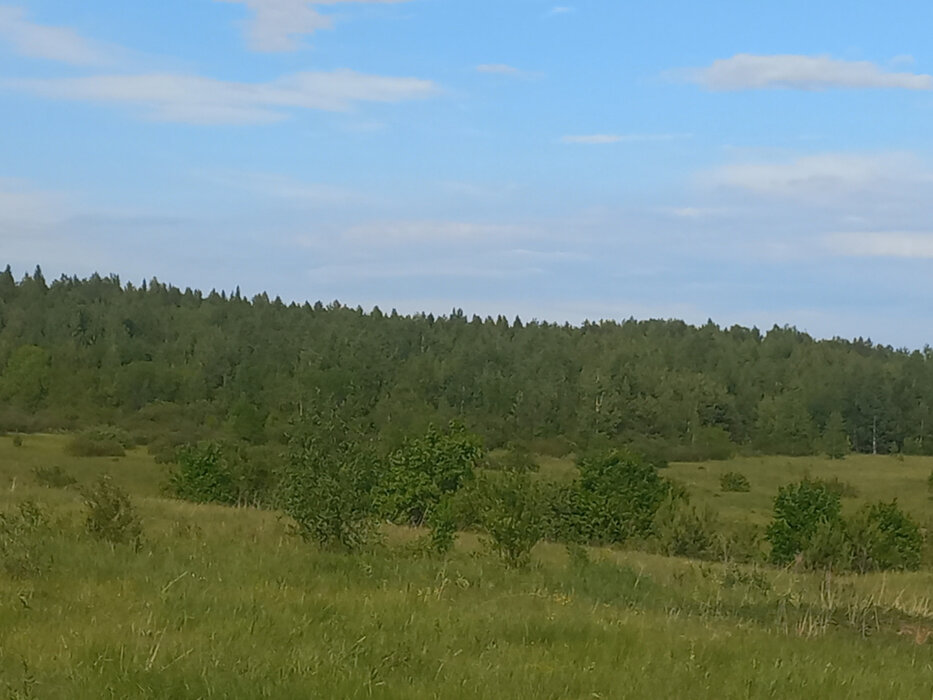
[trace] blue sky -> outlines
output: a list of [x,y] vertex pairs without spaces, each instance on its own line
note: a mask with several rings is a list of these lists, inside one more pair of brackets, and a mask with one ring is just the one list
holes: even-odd
[[48,276],[112,272],[134,282],[152,276],[184,286],[231,289],[405,311],[451,311],[577,322],[587,318],[668,317],[749,325],[793,324],[818,336],[862,336],[899,347],[933,345],[933,87],[932,6],[926,2],[665,2],[661,3],[415,0],[87,0],[0,1],[0,258],[21,273],[40,263]]

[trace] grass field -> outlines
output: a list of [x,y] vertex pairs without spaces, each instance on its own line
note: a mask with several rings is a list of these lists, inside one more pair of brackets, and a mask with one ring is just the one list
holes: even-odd
[[[933,698],[933,573],[827,577],[759,567],[704,563],[617,550],[591,549],[586,559],[552,543],[538,545],[530,569],[510,572],[485,551],[476,535],[462,535],[454,552],[444,559],[425,555],[417,545],[418,532],[387,527],[382,544],[354,557],[320,552],[288,535],[286,524],[271,512],[186,504],[161,497],[166,470],[139,451],[118,459],[67,458],[64,436],[26,436],[22,448],[0,437],[0,511],[28,497],[43,505],[55,525],[43,545],[52,562],[47,572],[25,579],[0,578],[0,697],[21,698],[759,698]],[[739,459],[727,463],[673,464],[666,475],[687,483],[697,502],[710,502],[725,518],[764,521],[777,486],[805,474],[839,477],[857,487],[860,500],[896,497],[925,522],[929,507],[926,484],[933,460],[853,457],[841,462],[785,458]],[[74,489],[50,489],[35,485],[33,467],[60,465],[84,484],[105,471],[132,493],[143,520],[145,539],[140,550],[95,542],[81,530],[81,499]],[[719,476],[725,469],[746,473],[753,489],[747,494],[719,494]],[[565,474],[569,465],[557,461],[543,465],[546,474]]]

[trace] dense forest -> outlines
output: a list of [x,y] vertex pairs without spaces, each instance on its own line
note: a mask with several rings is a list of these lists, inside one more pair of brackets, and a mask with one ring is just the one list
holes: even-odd
[[365,420],[389,443],[434,424],[458,420],[483,437],[488,447],[521,442],[540,452],[564,452],[580,447],[628,445],[675,459],[723,458],[738,449],[771,453],[808,454],[830,451],[933,453],[933,350],[904,351],[862,340],[817,340],[793,328],[721,328],[711,322],[699,327],[668,320],[585,323],[581,326],[465,316],[459,309],[441,317],[349,308],[339,303],[289,304],[262,294],[249,299],[235,293],[182,290],[153,279],[136,286],[114,276],[64,277],[49,283],[39,269],[17,281],[8,266],[0,278],[0,429],[21,431],[113,425],[142,433],[174,435],[179,443],[219,435],[258,445],[279,439],[290,419],[317,405],[340,406]]

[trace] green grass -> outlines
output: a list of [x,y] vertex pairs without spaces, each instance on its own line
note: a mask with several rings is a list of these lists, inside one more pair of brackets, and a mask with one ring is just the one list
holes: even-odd
[[[0,698],[618,698],[671,697],[710,698],[783,697],[856,698],[921,698],[933,692],[933,644],[921,643],[933,628],[933,576],[930,572],[831,578],[763,568],[727,566],[607,549],[589,549],[589,564],[571,560],[563,546],[539,544],[529,570],[508,571],[486,552],[476,535],[463,535],[448,559],[424,556],[415,544],[421,532],[387,527],[382,544],[356,556],[320,552],[287,535],[287,524],[270,512],[186,504],[161,497],[165,469],[137,450],[118,460],[66,458],[62,436],[27,436],[21,449],[0,437],[0,510],[28,497],[40,502],[53,517],[53,533],[44,544],[53,561],[49,572],[26,580],[0,579]],[[798,477],[807,466],[804,460],[769,459],[672,466],[669,474],[688,483],[697,496],[741,517],[762,518],[778,485]],[[105,471],[134,494],[146,532],[141,551],[98,543],[82,532],[80,498],[73,489],[47,489],[32,482],[31,468],[58,464],[85,484]],[[927,507],[925,479],[931,462],[855,457],[838,464],[811,460],[814,476],[840,475],[871,498],[898,496],[911,510]],[[745,472],[753,484],[751,494],[716,494],[722,468]]]

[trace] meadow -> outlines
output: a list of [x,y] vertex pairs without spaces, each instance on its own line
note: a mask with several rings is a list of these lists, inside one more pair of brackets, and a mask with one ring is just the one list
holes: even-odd
[[[274,512],[192,504],[163,496],[168,469],[137,448],[118,458],[74,458],[65,454],[66,435],[26,435],[21,446],[0,436],[0,511],[8,512],[26,498],[38,503],[52,523],[40,546],[48,568],[28,577],[0,576],[0,694],[12,698],[634,698],[649,697],[746,698],[750,697],[933,698],[933,572],[831,576],[763,566],[692,561],[612,548],[573,548],[539,543],[528,569],[507,570],[473,533],[460,533],[455,549],[444,557],[427,553],[418,530],[386,526],[378,543],[355,555],[323,552],[288,534],[288,523]],[[806,475],[843,480],[855,488],[846,509],[868,500],[895,498],[924,524],[932,506],[926,484],[933,458],[852,456],[844,460],[774,457],[671,465],[664,474],[686,485],[696,503],[711,505],[725,520],[765,523],[777,487]],[[39,486],[32,470],[57,466],[85,485],[105,472],[132,495],[145,531],[140,547],[99,543],[83,532],[81,494],[75,489]],[[724,471],[744,472],[752,486],[748,493],[720,493],[719,478]],[[566,478],[573,468],[569,460],[542,460],[540,478]]]

